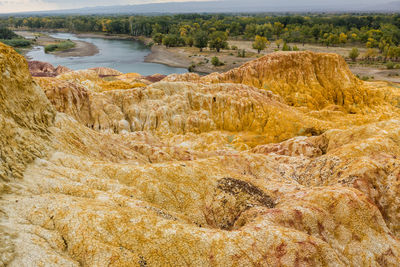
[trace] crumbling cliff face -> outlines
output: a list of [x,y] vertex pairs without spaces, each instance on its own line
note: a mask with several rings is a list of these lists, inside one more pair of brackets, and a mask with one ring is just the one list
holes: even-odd
[[[103,79],[94,70],[67,73],[53,78],[29,78],[25,61],[6,46],[0,46],[0,64],[3,75],[0,101],[2,118],[10,124],[0,129],[2,161],[0,166],[7,174],[2,180],[0,231],[1,264],[12,266],[189,266],[398,266],[400,262],[399,173],[400,138],[396,88],[384,83],[364,83],[351,76],[336,56],[307,53],[276,54],[248,64],[246,69],[259,69],[243,78],[242,70],[233,70],[218,82],[216,74],[203,78],[190,75],[168,77],[160,82],[140,81],[140,76],[132,74]],[[317,84],[311,83],[310,73],[292,84],[280,72],[261,65],[271,66],[269,57],[286,62],[285,68],[300,73],[311,62],[316,62],[321,81]],[[338,102],[326,92],[330,87],[342,95],[364,91],[366,96],[351,95],[352,102]],[[298,100],[292,90],[298,90],[308,97],[314,98],[312,86],[321,91],[321,98],[309,104],[299,97],[299,104],[289,102]],[[348,80],[336,80],[334,74],[322,74],[331,65],[336,63],[337,72],[348,74]],[[276,81],[275,90],[263,90],[255,81]],[[27,132],[27,137],[18,142],[11,142],[17,134]],[[248,76],[255,77],[252,85]],[[121,82],[125,85],[120,87],[115,82]]]
[[0,45],[0,70],[1,74],[0,91],[0,134],[1,138],[0,153],[1,157],[0,174],[0,182],[8,181],[17,178],[22,178],[22,174],[27,163],[32,162],[35,157],[41,156],[46,142],[48,139],[48,127],[52,125],[55,114],[55,109],[53,108],[40,87],[34,84],[28,71],[26,61],[21,57],[17,55],[8,47]]

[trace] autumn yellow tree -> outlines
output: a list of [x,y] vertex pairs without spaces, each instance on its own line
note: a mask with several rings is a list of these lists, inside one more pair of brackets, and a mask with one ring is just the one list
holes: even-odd
[[348,41],[347,40],[348,36],[344,33],[340,33],[339,38],[339,43],[344,44]]
[[364,56],[368,61],[372,58],[374,58],[378,55],[378,51],[376,49],[370,48],[365,52]]
[[268,44],[269,46],[269,42],[266,37],[261,36],[257,35],[253,44],[253,48],[257,50],[258,52],[259,53],[267,47]]

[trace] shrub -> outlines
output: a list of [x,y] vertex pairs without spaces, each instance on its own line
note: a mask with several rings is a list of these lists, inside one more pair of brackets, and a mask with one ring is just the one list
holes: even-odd
[[282,48],[282,51],[291,51],[292,50],[290,46],[288,46],[286,42],[285,42]]
[[52,52],[56,50],[58,46],[55,44],[49,44],[51,45],[46,45],[44,48],[45,53],[47,53]]
[[214,66],[220,66],[224,65],[224,63],[220,61],[218,57],[213,57],[211,60],[211,64]]
[[231,50],[237,50],[239,48],[237,46],[233,45],[231,46]]
[[394,69],[395,65],[396,64],[390,61],[386,63],[386,68],[389,69]]
[[150,48],[154,46],[155,43],[153,41],[149,42],[146,46],[146,47]]
[[246,58],[246,50],[244,49],[240,50],[237,51],[237,56],[240,57],[244,58],[245,56]]
[[193,64],[189,66],[188,69],[189,72],[194,72],[195,70],[196,65],[194,64]]
[[349,57],[351,58],[353,62],[355,62],[357,58],[360,54],[358,49],[354,47],[349,53]]

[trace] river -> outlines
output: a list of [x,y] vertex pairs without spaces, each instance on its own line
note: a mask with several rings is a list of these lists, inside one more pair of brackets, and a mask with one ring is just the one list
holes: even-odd
[[150,49],[143,44],[142,42],[134,40],[118,40],[99,38],[87,38],[79,37],[74,34],[68,33],[56,33],[48,35],[54,38],[76,40],[92,43],[98,47],[99,53],[93,56],[79,57],[59,57],[52,54],[46,54],[43,47],[37,46],[25,55],[32,60],[42,61],[50,63],[55,66],[62,65],[74,70],[85,69],[96,67],[106,67],[115,69],[125,73],[129,73],[134,72],[143,75],[150,75],[158,73],[166,75],[174,73],[184,73],[188,71],[183,68],[176,68],[161,64],[144,62],[144,58],[150,53]]

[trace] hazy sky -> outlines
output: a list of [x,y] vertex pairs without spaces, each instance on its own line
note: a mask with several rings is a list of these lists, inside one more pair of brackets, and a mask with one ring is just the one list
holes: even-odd
[[[193,0],[114,0],[110,1],[104,0],[0,0],[0,13],[4,13],[28,11],[39,11],[59,9],[69,9],[95,6],[118,5],[127,5],[167,2],[176,2],[195,1]],[[297,6],[306,5],[312,5],[314,4],[319,5],[335,3],[337,5],[342,4],[355,4],[359,3],[360,5],[373,4],[379,2],[379,0],[338,0],[334,1],[330,0],[288,0],[284,1],[278,0],[260,0],[267,5],[280,6],[286,6],[293,5]],[[215,0],[218,1],[239,1],[237,0]],[[199,1],[208,1],[206,0],[196,0]],[[383,1],[388,3],[389,1]]]

